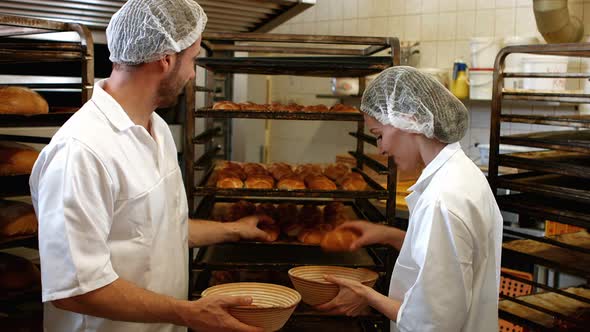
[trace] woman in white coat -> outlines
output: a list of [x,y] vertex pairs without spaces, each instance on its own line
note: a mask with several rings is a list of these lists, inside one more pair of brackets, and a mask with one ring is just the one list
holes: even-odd
[[412,68],[403,66],[386,69],[369,86],[363,95],[361,109],[365,114],[365,121],[371,133],[376,136],[380,153],[392,157],[400,170],[411,170],[421,163],[427,165],[416,183],[409,189],[413,192],[406,198],[410,212],[409,226],[407,232],[394,228],[362,221],[349,222],[341,226],[357,232],[360,236],[349,250],[372,244],[388,244],[400,251],[390,281],[389,297],[357,282],[326,276],[327,280],[340,285],[340,294],[333,300],[317,308],[336,314],[357,315],[369,306],[385,314],[391,321],[391,331],[498,331],[498,316],[497,309],[500,272],[500,256],[502,232],[502,220],[499,209],[484,175],[463,152],[459,144],[467,129],[469,119],[466,107],[435,79]]

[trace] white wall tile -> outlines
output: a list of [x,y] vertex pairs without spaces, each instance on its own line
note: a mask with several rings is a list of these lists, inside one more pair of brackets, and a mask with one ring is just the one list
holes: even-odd
[[361,0],[359,1],[358,2],[358,17],[361,18],[365,18],[370,16],[371,14],[372,9],[374,0]]
[[357,18],[358,16],[358,0],[342,0],[343,12],[343,18],[346,19]]
[[489,37],[494,36],[495,28],[495,10],[478,10],[476,13],[476,22],[475,37]]
[[457,12],[457,21],[456,36],[457,40],[466,40],[471,38],[475,36],[476,22],[476,11],[465,11],[463,12]]
[[533,0],[517,0],[516,2],[516,6],[519,7],[528,7],[532,8]]
[[476,8],[479,10],[484,9],[491,9],[495,8],[495,1],[493,0],[477,0],[476,4]]
[[420,60],[419,67],[437,67],[437,42],[420,42]]
[[348,36],[353,36],[357,34],[358,32],[357,19],[353,19],[343,20],[343,35]]
[[539,34],[536,26],[536,22],[533,10],[527,7],[520,7],[516,8],[515,27],[515,34],[518,36],[535,36]]
[[415,41],[419,40],[421,35],[421,15],[410,15],[404,17],[404,25],[405,39]]
[[328,34],[329,32],[329,22],[327,21],[319,21],[321,22],[317,22],[316,25],[315,34],[322,35]]
[[404,0],[390,0],[390,10],[389,12],[390,16],[400,15],[404,15],[406,12],[406,1]]
[[439,21],[439,14],[438,13],[434,14],[423,14],[421,18],[421,41],[436,41],[438,37]]
[[357,32],[358,30],[357,35],[360,36],[369,36],[370,34],[370,28],[369,19],[367,18],[360,18],[358,19]]
[[459,0],[441,0],[440,3],[440,12],[453,12],[457,11],[458,1]]
[[439,12],[440,4],[441,0],[423,0],[422,3],[422,13],[437,13]]
[[376,16],[378,17],[385,16],[389,16],[391,4],[391,0],[376,0],[372,9],[372,16]]
[[515,8],[508,8],[506,9],[497,9],[495,15],[496,16],[495,21],[495,31],[494,36],[498,38],[506,37],[515,35]]
[[421,13],[422,7],[422,1],[424,0],[407,0],[406,2],[405,9],[405,13],[408,14],[416,14]]
[[405,38],[404,27],[404,23],[403,16],[395,16],[393,17],[389,17],[388,21],[389,27],[387,34],[389,36],[393,36],[399,38],[400,40],[404,40]]
[[344,21],[340,20],[329,21],[329,34],[332,35],[343,35],[343,22]]
[[476,0],[457,0],[457,10],[462,11],[471,10],[475,10],[476,8]]
[[455,43],[455,59],[461,59],[466,62],[469,63],[471,58],[471,51],[469,41],[463,40],[457,40]]
[[297,15],[301,17],[301,19],[296,23],[302,23],[315,22],[318,8],[316,4],[312,7],[307,9],[300,15]]
[[438,40],[456,40],[457,13],[441,13],[439,17]]
[[300,28],[296,31],[293,31],[293,33],[300,34],[309,34],[311,35],[318,34],[316,31],[318,23],[313,22],[311,23],[306,23],[300,24]]
[[329,18],[332,20],[342,20],[344,16],[344,7],[345,3],[341,0],[330,0],[329,7],[330,7]]
[[437,41],[437,68],[448,68],[452,66],[454,60],[455,54],[455,41]]
[[470,113],[471,127],[474,128],[487,128],[490,126],[491,116],[491,112],[488,110],[481,110],[477,111],[471,111]]
[[495,8],[514,8],[516,5],[516,0],[495,0]]
[[321,21],[330,19],[331,4],[330,6],[330,4],[331,0],[319,0],[314,7],[316,7],[316,19],[317,21]]
[[388,24],[388,18],[386,17],[379,17],[375,18],[370,18],[369,21],[370,31],[369,29],[370,36],[387,36],[388,32],[389,25]]

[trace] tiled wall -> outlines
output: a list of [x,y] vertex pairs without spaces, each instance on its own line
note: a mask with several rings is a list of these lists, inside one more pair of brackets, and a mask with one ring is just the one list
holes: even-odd
[[[397,36],[403,41],[419,41],[421,54],[419,66],[428,67],[451,68],[453,60],[460,57],[470,61],[469,39],[473,37],[494,37],[500,39],[509,36],[536,36],[543,40],[537,30],[532,7],[532,0],[329,0],[318,0],[316,5],[272,32],[277,33],[293,33],[374,36]],[[336,153],[343,153],[354,147],[354,140],[346,134],[355,127],[351,124],[297,123],[296,135],[293,123],[272,124],[272,157],[276,160],[294,161],[303,160],[330,161]],[[315,98],[317,94],[330,93],[330,79],[319,79],[284,77],[273,77],[273,101],[292,101],[309,104],[314,103],[330,104],[335,101]],[[480,156],[475,144],[489,142],[490,101],[466,101],[471,115],[471,124],[467,134],[461,143],[466,152],[475,160]],[[525,107],[508,103],[506,111],[526,114],[542,112],[548,114],[575,113],[575,106],[549,106],[539,104]],[[570,12],[584,21],[586,36],[590,35],[590,0],[569,0]],[[545,130],[549,127],[514,124],[509,124],[502,128],[503,134],[513,134],[536,130]],[[249,98],[262,88],[249,80]],[[569,71],[578,71],[579,61],[570,61]]]

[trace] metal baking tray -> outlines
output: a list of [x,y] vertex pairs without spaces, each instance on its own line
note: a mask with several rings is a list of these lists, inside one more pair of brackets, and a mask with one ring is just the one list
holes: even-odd
[[568,130],[566,131],[559,131],[539,132],[513,135],[500,137],[500,144],[506,144],[551,149],[586,153],[590,153],[590,130]]
[[547,151],[541,151],[507,154],[503,154],[499,155],[499,165],[504,166],[541,172],[561,174],[561,175],[577,177],[590,179],[590,156],[586,153],[570,152],[549,150]]
[[195,111],[195,117],[204,118],[236,118],[259,119],[292,120],[305,120],[328,121],[364,121],[363,116],[360,112],[332,112],[328,111],[324,112],[298,111],[264,111],[242,110],[217,110],[210,108],[200,108]]
[[497,199],[498,204],[502,210],[523,214],[540,218],[573,225],[586,228],[590,227],[590,210],[587,205],[556,198],[550,199],[539,195],[526,193],[527,194],[517,194],[498,196]]
[[553,198],[554,197],[576,201],[581,203],[590,204],[590,179],[567,176],[559,174],[550,174],[535,172],[527,172],[500,176],[498,178],[498,187],[517,191],[534,193]]

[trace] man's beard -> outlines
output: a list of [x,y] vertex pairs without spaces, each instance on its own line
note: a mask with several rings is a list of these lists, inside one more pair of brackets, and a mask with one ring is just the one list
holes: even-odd
[[178,74],[179,66],[177,65],[176,67],[165,80],[163,80],[158,88],[158,107],[163,108],[172,107],[176,105],[178,101],[178,97],[182,92],[184,86],[186,82],[181,82]]

